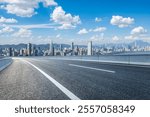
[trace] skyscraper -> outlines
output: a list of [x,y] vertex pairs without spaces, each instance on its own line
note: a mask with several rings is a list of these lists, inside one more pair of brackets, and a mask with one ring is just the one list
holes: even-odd
[[51,39],[49,49],[49,54],[50,56],[54,56],[54,50],[53,41]]
[[33,44],[29,43],[27,45],[27,55],[30,56],[31,56],[32,50],[32,45]]
[[74,48],[74,43],[72,41],[71,45],[71,49],[73,52]]
[[88,44],[88,51],[87,55],[91,56],[92,54],[92,42],[91,40]]
[[11,47],[9,49],[9,56],[12,56],[12,51],[13,51]]
[[31,52],[32,56],[37,56],[36,50],[37,52],[36,47],[35,45],[32,45],[32,54]]
[[71,46],[71,51],[72,51],[71,55],[74,55],[74,43],[72,41]]
[[0,48],[0,56],[2,56],[2,48]]
[[19,54],[19,56],[23,56],[24,52],[24,50],[22,49],[20,49]]
[[60,51],[62,51],[63,50],[62,45],[61,43],[60,45]]

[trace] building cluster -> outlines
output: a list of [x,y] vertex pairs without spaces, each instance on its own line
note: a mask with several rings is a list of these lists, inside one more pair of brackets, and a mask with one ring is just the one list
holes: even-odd
[[73,41],[70,46],[71,47],[63,47],[63,44],[60,44],[58,48],[58,45],[56,48],[55,44],[51,41],[48,48],[42,49],[39,47],[33,44],[29,43],[25,46],[27,47],[25,48],[18,49],[10,47],[8,48],[0,48],[0,56],[79,56],[86,55],[90,56],[95,55],[101,55],[117,53],[126,52],[143,51],[150,51],[150,46],[140,47],[135,44],[134,46],[125,46],[123,45],[119,47],[105,45],[101,46],[94,46],[92,45],[92,41],[89,42],[87,46],[83,47],[79,47],[78,45],[74,45]]

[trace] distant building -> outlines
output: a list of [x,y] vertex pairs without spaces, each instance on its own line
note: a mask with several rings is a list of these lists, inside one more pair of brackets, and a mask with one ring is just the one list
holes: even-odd
[[29,43],[27,45],[27,55],[30,56],[31,56],[32,52],[32,45],[33,44]]
[[23,56],[24,54],[24,50],[22,49],[20,49],[19,54],[19,56]]
[[18,56],[18,54],[17,50],[13,49],[12,54],[12,56]]
[[71,46],[71,51],[72,51],[71,55],[74,55],[74,43],[72,41]]
[[37,50],[37,56],[42,56],[43,55],[42,51],[40,47],[38,47]]
[[74,50],[74,43],[72,41],[71,46],[71,50]]
[[2,48],[0,48],[0,56],[2,56]]
[[38,53],[35,45],[32,45],[32,56],[37,56],[37,52]]
[[60,44],[60,51],[63,51],[62,44]]
[[54,47],[52,39],[50,42],[49,49],[49,54],[50,56],[54,56]]
[[9,51],[9,56],[12,56],[13,54],[13,50],[10,46]]
[[92,42],[91,40],[88,44],[88,51],[87,55],[91,56],[92,54]]
[[78,44],[75,49],[75,55],[79,55],[79,49]]

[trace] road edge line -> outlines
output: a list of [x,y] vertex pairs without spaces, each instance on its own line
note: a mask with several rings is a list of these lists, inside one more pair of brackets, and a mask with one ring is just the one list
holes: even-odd
[[22,60],[27,63],[36,69],[41,73],[47,78],[58,88],[66,95],[72,100],[82,100],[79,98],[65,87],[62,85],[57,81],[49,75],[39,68],[30,62],[26,60]]

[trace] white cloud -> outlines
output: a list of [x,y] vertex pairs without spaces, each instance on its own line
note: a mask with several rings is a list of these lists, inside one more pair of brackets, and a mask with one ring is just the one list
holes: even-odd
[[100,18],[96,17],[95,20],[95,22],[101,22],[102,20],[102,18]]
[[57,36],[56,34],[56,38],[60,38],[61,36],[59,33]]
[[130,27],[128,26],[134,23],[134,18],[130,18],[130,17],[125,18],[121,16],[112,16],[112,18],[110,22],[112,25],[115,25],[119,27],[119,28]]
[[125,39],[131,40],[138,39],[138,37],[133,35],[128,35],[130,36],[125,36]]
[[119,37],[117,36],[113,36],[112,39],[114,41],[119,41]]
[[89,32],[84,28],[82,29],[77,33],[81,35],[82,34],[87,34]]
[[37,14],[34,12],[34,8],[30,7],[32,8],[29,8],[24,5],[25,6],[21,6],[14,4],[9,4],[3,9],[7,10],[7,13],[14,14],[18,15],[16,16],[26,17],[30,17],[35,14]]
[[104,27],[96,27],[98,28],[88,30],[84,28],[79,31],[78,34],[86,34],[90,32],[103,32],[108,28]]
[[55,22],[56,23],[60,24],[61,26],[60,25],[59,29],[66,29],[75,28],[77,24],[80,24],[81,23],[80,18],[79,16],[73,16],[69,13],[67,13],[63,10],[61,6],[57,7],[56,7],[51,15],[51,20]]
[[93,41],[98,41],[102,38],[101,37],[100,35],[95,35],[91,37],[90,40]]
[[7,12],[8,13],[14,14],[21,17],[30,17],[34,15],[35,13],[36,15],[35,9],[39,7],[39,3],[41,2],[45,5],[43,6],[55,6],[58,4],[53,0],[31,0],[33,1],[29,0],[1,0],[0,3],[1,4],[4,4],[2,5],[1,5],[1,9],[5,9]]
[[47,6],[57,6],[58,4],[53,0],[44,0],[44,5]]
[[49,28],[47,29],[52,28],[56,28],[56,25],[50,24],[32,24],[30,25],[8,25],[11,27],[15,28],[19,28],[32,29],[46,29]]
[[129,36],[125,36],[125,39],[133,40],[138,39],[140,39],[146,36],[145,33],[146,35],[147,30],[141,26],[137,27],[134,27],[136,28],[132,29]]
[[23,37],[21,38],[30,37],[32,34],[31,30],[26,29],[22,28],[20,29],[19,30],[19,31],[13,34],[13,36],[18,37]]
[[101,35],[93,35],[90,39],[90,41],[99,42],[103,40],[104,38],[104,33],[99,34]]
[[131,31],[131,35],[136,35],[143,34],[147,32],[148,31],[141,26],[137,27],[136,27]]
[[14,30],[10,27],[7,26],[5,27],[0,30],[0,34],[13,32]]
[[9,19],[2,17],[0,17],[0,23],[17,23],[18,21],[17,20],[12,18],[7,18]]
[[92,30],[92,29],[89,31],[98,32],[102,32],[106,30],[108,28],[104,27],[99,27],[97,28]]
[[75,25],[69,24],[62,24],[62,25],[57,28],[62,30],[65,29],[72,29],[76,27]]
[[41,39],[42,39],[42,36],[40,35],[36,38]]
[[19,3],[24,1],[22,0],[1,0],[0,2],[5,3]]

